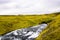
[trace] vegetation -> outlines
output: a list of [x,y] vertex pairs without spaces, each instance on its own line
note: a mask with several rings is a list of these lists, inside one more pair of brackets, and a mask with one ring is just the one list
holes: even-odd
[[38,38],[35,39],[38,40],[60,40],[60,30],[59,32],[60,28],[60,13],[58,14],[57,12],[55,17],[53,17],[54,19],[49,23],[48,24],[47,28],[44,30],[43,31]]
[[36,40],[59,40],[60,38],[60,34],[59,36],[60,32],[59,29],[60,31],[60,12],[56,13],[49,14],[39,15],[9,15],[11,16],[7,15],[4,15],[0,16],[0,35],[4,35],[6,33],[17,29],[29,27],[37,25],[43,23],[47,23],[48,24],[47,28],[43,30],[39,36],[39,37],[36,38]]

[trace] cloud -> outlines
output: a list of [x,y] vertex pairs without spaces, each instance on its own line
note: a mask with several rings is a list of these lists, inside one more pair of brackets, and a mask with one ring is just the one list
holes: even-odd
[[0,0],[0,4],[6,3],[10,2],[10,0]]
[[0,0],[0,15],[8,15],[21,14],[38,14],[49,13],[56,12],[60,12],[60,0],[1,0],[3,1]]

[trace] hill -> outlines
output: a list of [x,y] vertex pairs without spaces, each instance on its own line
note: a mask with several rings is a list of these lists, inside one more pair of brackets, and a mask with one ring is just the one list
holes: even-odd
[[[47,28],[44,30],[43,31],[40,35],[36,40],[60,40],[60,30],[59,32],[60,28],[60,13],[54,17],[53,16],[53,20],[49,23],[48,24]],[[56,12],[56,14],[57,14],[57,13]]]
[[1,15],[0,18],[0,35],[3,35],[9,32],[17,29],[29,27],[43,23],[47,23],[48,24],[47,28],[43,30],[43,31],[40,35],[40,36],[35,39],[38,40],[59,40],[60,38],[60,34],[59,36],[60,32],[59,29],[60,31],[60,21],[59,23],[60,19],[60,12],[56,13],[49,14],[39,15]]

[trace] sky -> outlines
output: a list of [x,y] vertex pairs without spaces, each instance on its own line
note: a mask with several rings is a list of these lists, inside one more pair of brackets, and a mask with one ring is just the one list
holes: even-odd
[[60,0],[0,0],[0,15],[16,15],[20,14],[25,15],[38,14],[46,14],[56,12],[60,12]]

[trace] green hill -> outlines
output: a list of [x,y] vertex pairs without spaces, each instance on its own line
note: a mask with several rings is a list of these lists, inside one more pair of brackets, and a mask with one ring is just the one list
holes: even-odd
[[44,31],[40,33],[42,34],[38,35],[40,36],[35,39],[38,40],[59,40],[60,38],[60,34],[59,36],[60,32],[59,29],[60,31],[60,12],[56,13],[49,14],[39,15],[10,15],[12,16],[6,15],[1,15],[0,18],[0,35],[3,35],[9,32],[17,29],[29,27],[43,23],[47,23],[48,24],[47,28],[43,30]]
[[[53,20],[49,23],[48,24],[47,28],[44,30],[43,31],[40,35],[36,40],[60,40],[60,30],[59,32],[60,28],[60,13],[54,17],[53,16]],[[57,13],[56,12],[56,14],[57,14]]]

